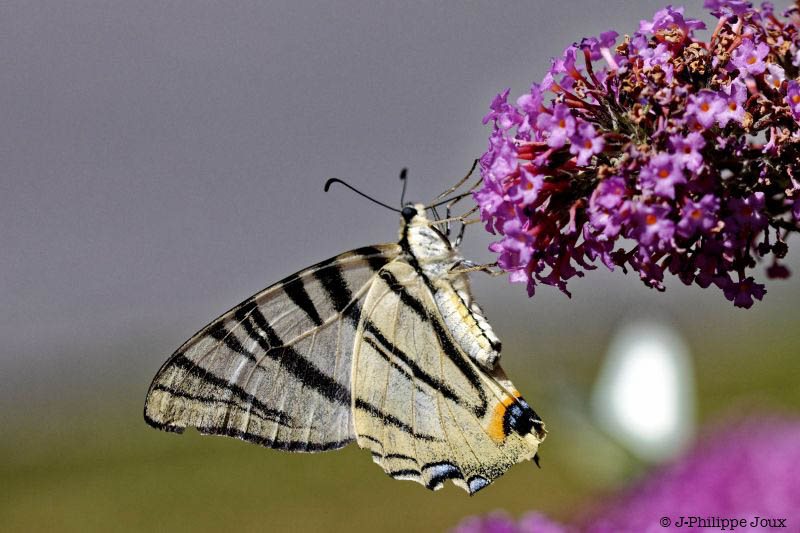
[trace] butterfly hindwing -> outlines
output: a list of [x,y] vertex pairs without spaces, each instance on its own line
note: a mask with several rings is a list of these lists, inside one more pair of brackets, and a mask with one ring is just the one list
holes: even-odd
[[192,337],[163,365],[151,384],[145,404],[145,419],[151,426],[181,433],[186,426],[196,427],[202,433],[228,435],[270,447],[296,451],[315,451],[338,448],[354,439],[351,411],[351,361],[354,338],[360,319],[362,302],[378,271],[400,253],[398,244],[386,244],[354,250],[313,266],[267,288],[226,313]]
[[450,333],[451,328],[440,314],[427,280],[407,262],[399,259],[386,265],[373,283],[365,300],[353,357],[353,402],[355,431],[360,446],[371,450],[375,461],[393,478],[416,480],[431,489],[439,489],[447,478],[471,493],[485,487],[515,463],[533,458],[544,435],[543,425],[506,377],[498,364],[492,371],[484,370],[466,355]]

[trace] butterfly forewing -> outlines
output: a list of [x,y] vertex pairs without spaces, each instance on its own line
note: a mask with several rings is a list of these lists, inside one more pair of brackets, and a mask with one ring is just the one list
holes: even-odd
[[[453,338],[437,307],[431,290],[411,265],[399,259],[384,267],[373,283],[365,301],[353,358],[353,401],[355,429],[359,445],[372,451],[374,460],[393,478],[415,480],[432,489],[438,489],[447,478],[472,493],[485,487],[514,464],[533,457],[544,435],[542,423],[524,402],[498,366],[489,374],[468,357]],[[509,419],[515,409],[520,417],[531,415],[529,427]]]
[[386,244],[354,250],[318,264],[273,285],[232,309],[191,338],[163,365],[151,384],[145,404],[145,418],[153,427],[179,432],[189,425],[204,433],[228,435],[271,447],[297,451],[315,451],[342,447],[354,438],[351,411],[350,375],[354,336],[361,316],[361,303],[380,269],[400,253],[398,244]]

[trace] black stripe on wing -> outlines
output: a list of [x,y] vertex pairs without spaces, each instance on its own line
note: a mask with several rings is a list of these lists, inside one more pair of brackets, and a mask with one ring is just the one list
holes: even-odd
[[197,429],[200,433],[208,435],[223,435],[236,438],[267,447],[286,451],[303,452],[316,452],[332,450],[342,448],[354,440],[354,438],[350,438],[338,441],[319,442],[319,443],[295,440],[288,441],[268,438],[264,436],[251,433],[228,427],[198,427]]
[[417,439],[425,441],[436,441],[441,440],[434,436],[415,432],[411,426],[392,415],[384,412],[370,403],[360,398],[356,398],[354,404],[355,408],[360,409],[368,413],[381,420],[386,424],[395,427]]
[[306,290],[302,280],[298,279],[284,285],[283,290],[296,306],[302,310],[309,318],[315,326],[320,326],[324,323]]
[[403,479],[411,477],[417,477],[421,476],[421,471],[414,469],[399,469],[401,470],[390,471],[386,473],[394,479]]
[[352,293],[345,280],[340,267],[336,266],[330,266],[327,268],[318,270],[313,274],[325,291],[335,311],[341,313],[352,303]]
[[306,387],[314,390],[328,400],[344,405],[350,405],[350,390],[325,373],[291,346],[287,346],[270,325],[259,309],[257,303],[253,300],[248,304],[241,307],[236,311],[235,316],[242,326],[250,339],[254,340],[264,352],[264,355],[278,362],[282,368],[288,372]]
[[243,410],[250,408],[249,413],[263,420],[277,423],[287,427],[292,427],[291,424],[292,419],[289,415],[278,410],[271,409],[266,412],[259,408],[248,405],[243,405],[232,399],[222,398],[218,398],[210,396],[194,394],[168,387],[164,385],[157,384],[151,390],[165,392],[175,397],[210,405],[220,404]]
[[[374,325],[370,321],[366,321],[364,329],[374,336],[378,343],[370,337],[366,337],[362,340],[370,346],[385,360],[394,368],[407,378],[411,380],[415,378],[427,385],[447,398],[457,404],[464,406],[462,401],[448,385],[441,380],[432,376],[417,365],[415,361],[386,339]],[[396,358],[406,366],[402,366],[392,359]]]
[[[291,417],[280,410],[271,408],[254,396],[243,389],[239,386],[217,376],[203,368],[198,366],[179,352],[170,361],[170,366],[182,369],[189,375],[228,392],[243,404],[252,406],[262,418],[273,420],[283,425],[289,426],[292,421]],[[169,422],[163,423],[150,418],[145,411],[145,419],[150,425],[159,429],[168,429],[182,433],[182,429]],[[175,395],[178,391],[169,387],[164,386],[158,383],[154,383],[151,390],[155,390],[159,387],[169,393]]]
[[390,289],[398,296],[401,302],[413,311],[422,322],[427,322],[430,318],[421,301],[409,294],[404,287],[389,270],[383,270],[378,274],[386,283]]

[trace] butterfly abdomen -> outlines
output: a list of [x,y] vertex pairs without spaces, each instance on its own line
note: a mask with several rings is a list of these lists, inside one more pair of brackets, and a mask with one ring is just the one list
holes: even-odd
[[482,311],[472,298],[465,276],[461,274],[453,279],[444,279],[439,281],[436,288],[435,299],[440,312],[446,323],[451,334],[465,352],[474,360],[488,370],[493,369],[499,359],[499,353],[501,349],[501,343],[483,315]]

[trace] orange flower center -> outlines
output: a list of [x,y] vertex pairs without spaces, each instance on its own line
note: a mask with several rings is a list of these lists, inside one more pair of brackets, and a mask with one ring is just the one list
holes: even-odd
[[584,147],[588,149],[592,148],[592,144],[591,140],[586,140],[584,144]]
[[794,94],[791,99],[794,104],[800,103],[800,94]]
[[747,59],[747,63],[752,65],[753,64],[757,61],[757,58],[755,56],[751,56]]
[[666,169],[661,169],[658,173],[659,178],[663,179],[668,177],[670,174],[668,170]]
[[533,184],[530,182],[526,182],[524,186],[525,189],[527,190],[531,190],[533,188]]
[[703,102],[700,107],[703,112],[705,112],[709,111],[710,107],[708,103],[707,102]]
[[696,209],[691,212],[691,216],[694,220],[698,220],[701,218],[702,214],[701,210],[697,209]]
[[559,125],[562,129],[563,128],[566,126],[566,123],[564,119],[563,119],[559,121]]
[[651,214],[650,214],[646,216],[646,222],[648,225],[652,225],[656,223],[658,219],[657,218],[655,215]]
[[735,111],[737,108],[738,107],[736,103],[735,102],[731,102],[729,105],[729,109],[732,111]]

